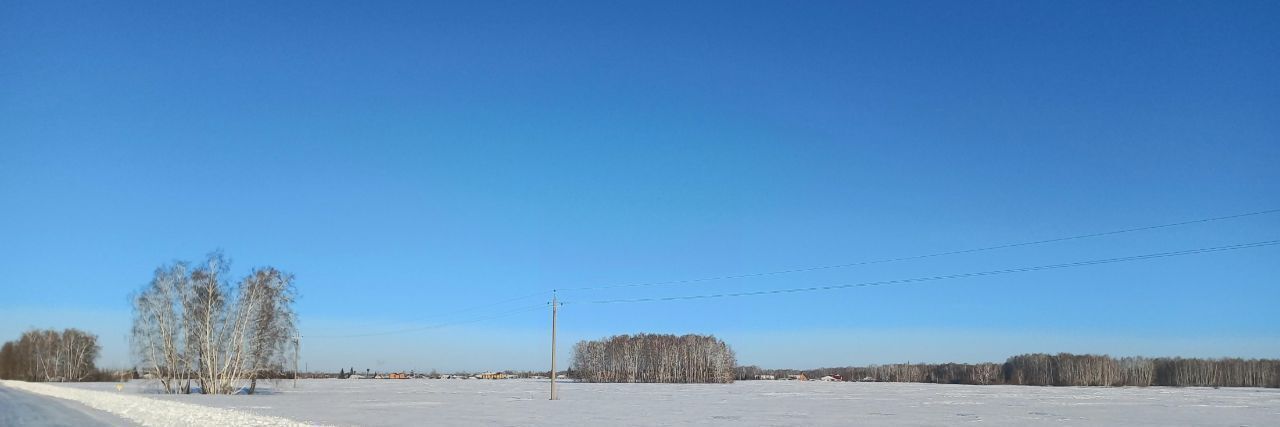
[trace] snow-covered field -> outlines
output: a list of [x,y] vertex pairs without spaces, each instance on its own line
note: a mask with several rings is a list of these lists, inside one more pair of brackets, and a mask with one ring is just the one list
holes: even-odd
[[179,396],[148,394],[148,384],[136,381],[118,393],[110,383],[58,385],[69,387],[225,408],[260,415],[286,418],[312,424],[375,426],[428,425],[775,425],[784,426],[837,425],[953,425],[973,423],[1004,426],[1063,425],[1167,426],[1172,425],[1252,426],[1280,425],[1280,389],[1144,388],[1102,388],[944,385],[895,383],[835,383],[775,381],[747,381],[724,385],[628,384],[590,384],[560,383],[561,401],[549,402],[547,380],[302,380],[294,390],[286,380],[273,393],[254,396]]

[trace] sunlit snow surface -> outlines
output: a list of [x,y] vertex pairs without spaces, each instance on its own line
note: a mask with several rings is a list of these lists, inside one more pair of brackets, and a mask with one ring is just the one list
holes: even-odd
[[[838,383],[775,381],[745,381],[724,385],[630,384],[594,384],[560,383],[561,401],[547,401],[549,384],[546,380],[302,380],[294,390],[289,381],[280,382],[272,393],[254,396],[177,396],[148,394],[148,382],[132,381],[123,393],[231,409],[316,424],[374,426],[441,425],[536,425],[610,426],[621,425],[765,425],[788,426],[833,425],[1064,425],[1165,426],[1174,425],[1255,426],[1280,425],[1280,390],[1249,388],[1107,388],[945,385],[896,383]],[[62,385],[117,393],[111,383]]]

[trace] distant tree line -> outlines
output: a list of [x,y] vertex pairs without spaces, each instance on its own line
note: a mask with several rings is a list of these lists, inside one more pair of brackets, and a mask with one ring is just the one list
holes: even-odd
[[758,378],[762,375],[772,375],[778,378],[802,374],[812,379],[827,375],[840,375],[847,380],[869,380],[887,382],[908,382],[962,384],[995,384],[1071,386],[1194,386],[1217,387],[1280,387],[1280,360],[1227,358],[1217,359],[1129,357],[1118,358],[1102,355],[1080,355],[1062,353],[1056,354],[1027,354],[1010,357],[1005,363],[946,364],[896,364],[802,370],[778,369],[762,369],[752,366],[737,367],[735,377],[741,380]]
[[1003,365],[1003,376],[1006,383],[1032,385],[1085,386],[1199,386],[1228,387],[1280,387],[1280,360],[1227,358],[1215,359],[1126,357],[1117,359],[1106,356],[1064,354],[1055,355],[1039,354],[1020,355],[1011,358]]
[[132,346],[146,375],[159,381],[165,393],[191,393],[193,382],[200,394],[235,394],[247,383],[246,393],[255,393],[258,379],[280,377],[296,336],[296,316],[292,307],[296,294],[292,275],[270,267],[255,269],[232,286],[228,279],[229,264],[221,253],[214,252],[202,264],[192,267],[183,261],[158,268],[149,284],[133,297],[133,313]]
[[97,336],[77,329],[66,329],[60,332],[53,330],[31,330],[24,333],[18,340],[6,342],[0,347],[0,379],[32,381],[81,381],[95,378],[98,374],[95,363],[101,349],[97,342]]
[[599,340],[581,341],[574,346],[570,370],[567,374],[583,382],[651,383],[728,383],[733,381],[736,361],[733,351],[722,341],[712,336],[639,334],[635,335],[621,335]]

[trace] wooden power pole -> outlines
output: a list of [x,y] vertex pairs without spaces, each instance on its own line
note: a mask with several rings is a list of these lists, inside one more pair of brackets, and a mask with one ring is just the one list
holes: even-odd
[[298,369],[298,365],[300,346],[300,334],[295,334],[295,350],[294,365],[293,386],[296,390],[297,385]]
[[558,303],[554,289],[553,292],[553,299],[551,303],[552,308],[551,337],[551,370],[550,374],[551,384],[551,389],[550,400],[558,400],[556,385],[556,379],[557,375],[556,370],[556,328],[558,307]]

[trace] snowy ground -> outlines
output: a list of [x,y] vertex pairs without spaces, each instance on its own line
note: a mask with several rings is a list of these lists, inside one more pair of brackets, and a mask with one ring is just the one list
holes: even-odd
[[[136,425],[155,427],[228,426],[294,427],[302,424],[283,418],[257,415],[244,412],[198,405],[154,399],[131,393],[115,392],[113,383],[55,384],[0,380],[0,386],[7,396],[13,393],[26,393],[14,396],[30,400],[29,396],[38,397],[31,408],[20,408],[25,411],[40,411],[45,414],[11,414],[20,426],[59,426]],[[39,400],[47,398],[60,400],[61,408],[49,410],[47,403]],[[59,410],[81,412],[57,414]],[[3,416],[0,420],[7,420],[11,416]],[[95,388],[110,391],[90,390]]]
[[137,425],[121,418],[102,411],[96,410],[76,402],[39,395],[0,385],[0,427],[40,426],[45,427],[63,426],[72,427],[132,427]]
[[[176,396],[149,394],[147,383],[131,382],[122,394],[218,407],[316,424],[373,426],[440,425],[765,425],[794,426],[867,424],[876,425],[953,425],[973,423],[1010,426],[1039,425],[1090,425],[1157,426],[1180,425],[1249,426],[1280,425],[1280,389],[1142,388],[1101,388],[943,385],[892,383],[832,383],[776,381],[747,381],[724,385],[624,384],[585,384],[561,383],[561,401],[549,402],[547,380],[302,380],[296,390],[285,380],[274,393],[255,396]],[[113,384],[68,384],[60,386],[115,392]]]

